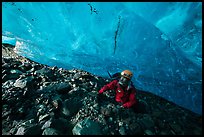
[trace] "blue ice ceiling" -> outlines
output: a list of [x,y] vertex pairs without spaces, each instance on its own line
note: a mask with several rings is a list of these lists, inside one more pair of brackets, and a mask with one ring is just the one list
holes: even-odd
[[61,67],[69,69],[74,68],[83,69],[97,75],[108,77],[107,70],[112,73],[128,69],[132,70],[134,74],[133,81],[137,89],[148,91],[163,97],[197,113],[202,114],[202,38],[202,2],[58,2],[2,2],[2,42],[9,42],[15,45],[15,51],[35,61],[48,65]]

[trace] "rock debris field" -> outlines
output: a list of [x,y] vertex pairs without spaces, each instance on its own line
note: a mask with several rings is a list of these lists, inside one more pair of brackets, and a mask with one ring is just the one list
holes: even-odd
[[12,46],[7,44],[2,44],[2,135],[202,135],[202,116],[196,114],[162,98],[147,92],[138,90],[136,98],[139,102],[138,112],[135,112],[131,109],[120,108],[118,103],[114,99],[114,91],[109,90],[105,92],[102,98],[97,98],[98,90],[112,80],[94,75],[85,71],[77,69],[68,70],[56,67],[57,66],[52,67],[35,62],[19,55],[14,52]]

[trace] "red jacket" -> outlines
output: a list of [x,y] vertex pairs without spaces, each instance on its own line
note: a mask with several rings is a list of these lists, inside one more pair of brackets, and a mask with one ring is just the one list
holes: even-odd
[[129,86],[124,90],[126,90],[125,92],[119,84],[117,80],[113,80],[113,81],[109,83],[103,87],[99,90],[99,94],[103,93],[106,90],[115,90],[116,92],[115,100],[118,102],[122,103],[123,105],[123,107],[125,107],[129,108],[136,104],[136,97],[135,99],[136,89],[135,90],[134,86]]

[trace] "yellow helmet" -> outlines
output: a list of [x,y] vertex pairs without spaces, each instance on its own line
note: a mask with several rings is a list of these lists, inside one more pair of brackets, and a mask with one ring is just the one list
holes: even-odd
[[125,70],[121,72],[121,76],[122,76],[129,79],[130,80],[132,78],[133,74],[130,70]]

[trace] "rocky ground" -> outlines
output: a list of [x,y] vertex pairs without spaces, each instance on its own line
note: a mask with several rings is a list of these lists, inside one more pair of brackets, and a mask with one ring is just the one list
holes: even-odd
[[132,109],[126,109],[120,108],[118,104],[114,101],[114,91],[107,91],[102,98],[97,98],[97,93],[100,88],[107,83],[110,82],[110,79],[105,79],[85,71],[76,69],[68,70],[60,68],[43,65],[25,58],[14,53],[13,51],[13,47],[9,45],[2,45],[2,135],[90,135],[94,134],[95,135],[202,135],[202,117],[176,105],[164,99],[144,91],[138,91],[137,98],[140,103],[138,111],[136,114]]

